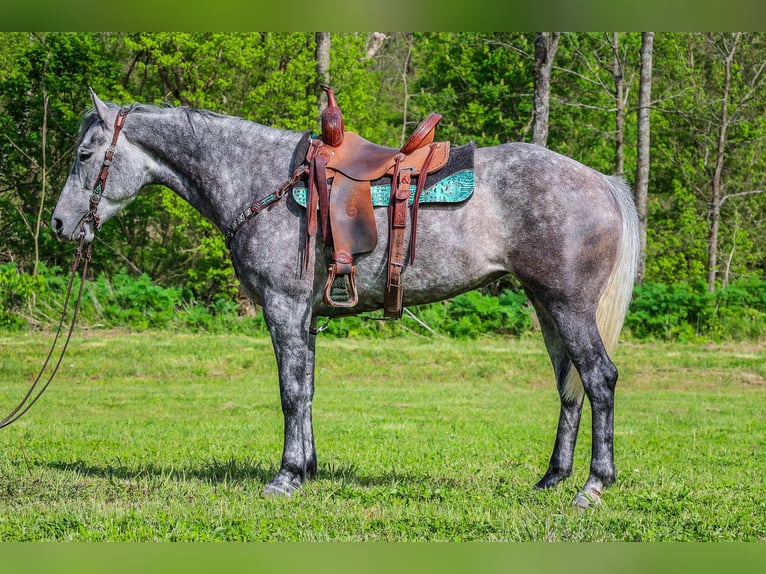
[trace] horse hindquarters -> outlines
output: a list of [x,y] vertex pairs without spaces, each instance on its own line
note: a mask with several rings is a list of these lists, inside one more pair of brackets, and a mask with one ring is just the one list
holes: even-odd
[[[569,260],[578,262],[567,265],[562,258],[555,274],[549,274],[550,284],[544,284],[538,275],[528,291],[537,311],[546,345],[554,368],[561,401],[561,409],[556,439],[548,470],[536,486],[541,487],[554,486],[571,474],[573,456],[584,394],[592,406],[592,451],[589,477],[574,502],[583,508],[600,498],[602,489],[615,481],[613,449],[614,394],[618,373],[609,356],[617,341],[631,297],[639,247],[637,217],[630,192],[625,184],[615,178],[605,178],[608,195],[602,203],[595,217],[601,220],[600,226],[587,221],[587,213],[580,216],[594,233],[571,234],[565,245],[577,245],[573,238],[580,235],[579,253],[569,251]],[[613,217],[605,216],[613,210]]]

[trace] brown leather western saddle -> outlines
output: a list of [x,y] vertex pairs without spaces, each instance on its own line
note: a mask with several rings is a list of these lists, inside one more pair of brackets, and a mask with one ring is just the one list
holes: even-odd
[[[307,255],[310,240],[321,227],[324,244],[333,250],[324,293],[325,303],[335,307],[354,307],[358,302],[355,280],[354,255],[372,251],[376,247],[378,236],[371,197],[370,182],[387,175],[391,177],[391,197],[389,207],[389,241],[387,282],[384,306],[385,316],[401,318],[403,286],[401,276],[405,256],[405,233],[407,225],[407,206],[413,192],[411,185],[417,179],[412,204],[412,221],[410,262],[414,262],[418,203],[427,174],[436,172],[447,164],[450,142],[433,142],[435,128],[441,118],[440,114],[431,114],[424,119],[401,149],[389,148],[372,143],[355,133],[344,130],[342,114],[330,87],[322,86],[328,96],[328,105],[321,117],[322,135],[311,142],[307,155],[309,166],[309,191],[307,207]],[[345,283],[346,298],[340,301],[333,293],[337,282]]]

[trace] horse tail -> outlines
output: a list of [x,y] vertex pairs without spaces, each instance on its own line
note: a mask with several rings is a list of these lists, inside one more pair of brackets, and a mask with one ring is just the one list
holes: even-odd
[[[619,251],[607,283],[598,303],[596,315],[598,330],[607,353],[610,355],[616,347],[632,296],[633,288],[636,275],[640,250],[639,222],[634,200],[630,188],[620,177],[605,176],[612,195],[619,207],[622,223]],[[582,383],[576,370],[570,366],[564,385],[564,395],[570,399],[579,399],[583,393]]]

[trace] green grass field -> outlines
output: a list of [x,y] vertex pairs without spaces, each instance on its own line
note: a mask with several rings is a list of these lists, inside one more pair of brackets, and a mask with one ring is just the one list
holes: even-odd
[[[541,339],[463,341],[440,339],[337,340],[319,338],[314,412],[320,475],[297,496],[283,499],[263,498],[260,491],[276,471],[281,455],[282,427],[275,363],[268,338],[89,331],[76,333],[57,379],[36,406],[19,422],[0,431],[0,540],[239,541],[473,540],[488,541],[766,541],[766,354],[763,345],[622,344],[614,357],[621,371],[617,397],[615,445],[618,483],[606,491],[601,506],[582,512],[570,507],[572,496],[588,475],[590,410],[585,409],[573,477],[553,491],[535,491],[531,487],[546,469],[556,425],[559,403]],[[39,368],[52,338],[51,334],[3,334],[0,339],[0,416],[15,406]]]

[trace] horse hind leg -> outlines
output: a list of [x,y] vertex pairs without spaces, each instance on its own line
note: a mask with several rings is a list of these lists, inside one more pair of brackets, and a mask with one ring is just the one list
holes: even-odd
[[[584,392],[590,402],[592,413],[592,438],[590,471],[588,479],[573,501],[575,505],[584,508],[600,500],[602,490],[613,483],[616,478],[613,449],[614,423],[614,395],[618,374],[616,367],[610,359],[605,348],[597,326],[595,312],[559,311],[552,316],[566,353],[578,371]],[[562,410],[566,409],[562,401]]]
[[552,453],[546,473],[536,484],[535,488],[552,488],[572,475],[574,453],[583,405],[583,395],[581,386],[573,392],[572,388],[572,363],[567,354],[562,340],[556,329],[552,319],[548,312],[532,295],[528,294],[535,307],[545,343],[554,371],[561,404],[557,432]]

